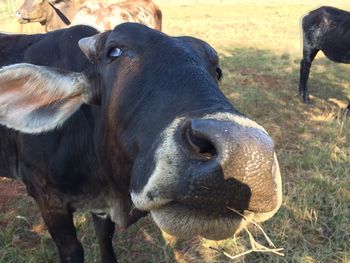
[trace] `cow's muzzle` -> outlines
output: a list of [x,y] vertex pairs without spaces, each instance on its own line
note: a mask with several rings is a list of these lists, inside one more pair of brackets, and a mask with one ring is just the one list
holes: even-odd
[[187,183],[187,193],[178,198],[188,203],[196,203],[212,205],[214,210],[223,206],[231,206],[236,209],[263,212],[268,212],[274,209],[278,202],[276,193],[277,186],[273,172],[273,165],[275,165],[274,154],[274,146],[272,141],[265,131],[257,128],[238,125],[229,121],[225,121],[208,119],[198,119],[189,121],[183,128],[182,137],[184,142],[182,148],[187,158],[198,161],[187,168],[191,171]]
[[142,191],[138,193],[132,193],[133,200],[137,208],[151,211],[152,216],[160,228],[171,234],[182,237],[201,235],[210,239],[222,239],[231,236],[244,226],[246,222],[239,214],[243,214],[258,222],[268,219],[277,211],[281,204],[281,178],[272,140],[263,128],[247,118],[231,114],[224,114],[219,117],[213,116],[208,116],[201,119],[183,120],[175,122],[166,129],[163,134],[163,139],[156,154],[156,163],[154,171]]

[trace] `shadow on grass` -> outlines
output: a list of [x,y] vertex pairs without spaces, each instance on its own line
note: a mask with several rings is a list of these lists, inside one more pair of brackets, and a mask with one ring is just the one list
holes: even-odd
[[310,93],[317,97],[327,100],[334,98],[340,100],[347,100],[348,96],[344,89],[345,85],[350,91],[350,80],[349,76],[350,70],[350,65],[335,63],[326,58],[316,58],[314,61],[310,71],[309,85],[309,89]]
[[324,113],[325,115],[340,111],[340,108],[334,107],[333,98],[342,101],[346,106],[347,102],[347,90],[350,85],[350,77],[349,70],[346,66],[330,62],[326,59],[317,59],[315,64],[312,69],[312,74],[309,85],[313,99],[313,105],[306,105],[302,103],[298,96],[299,72],[299,58],[293,58],[288,54],[276,54],[268,50],[262,50],[251,48],[239,48],[232,51],[230,56],[225,56],[221,57],[221,63],[224,73],[224,80],[222,84],[222,88],[225,94],[240,111],[256,119],[264,126],[275,126],[280,127],[277,132],[283,132],[282,128],[291,128],[286,135],[282,137],[277,134],[278,139],[284,140],[293,135],[304,141],[306,139],[299,135],[303,133],[307,126],[314,128],[316,123],[323,120],[328,121],[327,116],[318,116]]
[[[293,58],[288,54],[276,54],[268,50],[263,50],[251,48],[239,48],[232,51],[232,56],[226,56],[221,58],[221,63],[224,69],[229,72],[230,81],[235,81],[232,83],[225,83],[224,89],[228,86],[234,87],[255,88],[258,84],[260,89],[268,91],[275,91],[274,95],[270,99],[276,98],[275,103],[279,103],[279,98],[283,99],[290,95],[298,95],[299,77],[299,66],[300,58]],[[311,68],[311,72],[309,80],[309,89],[311,94],[318,99],[322,99],[328,101],[333,98],[347,102],[348,98],[347,96],[350,84],[350,66],[332,62],[325,58],[316,58]]]

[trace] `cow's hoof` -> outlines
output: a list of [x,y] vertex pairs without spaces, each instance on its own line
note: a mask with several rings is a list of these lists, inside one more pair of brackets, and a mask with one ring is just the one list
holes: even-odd
[[302,102],[305,104],[310,105],[311,103],[310,99],[309,98],[301,97]]

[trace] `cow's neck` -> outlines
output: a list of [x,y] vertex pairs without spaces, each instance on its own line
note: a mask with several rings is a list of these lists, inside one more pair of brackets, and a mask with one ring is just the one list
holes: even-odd
[[[67,2],[62,2],[58,4],[57,3],[54,7],[49,4],[48,5],[49,10],[46,23],[44,23],[46,31],[50,31],[61,28],[67,27],[73,19],[79,9],[81,5],[81,3],[77,1],[69,1]],[[58,12],[62,13],[59,16]]]

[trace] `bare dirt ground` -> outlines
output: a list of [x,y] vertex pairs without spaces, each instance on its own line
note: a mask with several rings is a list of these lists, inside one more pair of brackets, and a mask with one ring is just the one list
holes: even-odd
[[22,196],[26,195],[26,193],[24,185],[17,181],[8,178],[0,177],[0,212],[5,212],[6,209],[8,209],[8,206],[11,200],[12,200],[16,197]]

